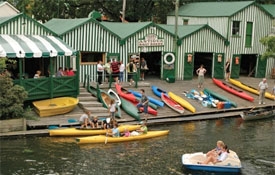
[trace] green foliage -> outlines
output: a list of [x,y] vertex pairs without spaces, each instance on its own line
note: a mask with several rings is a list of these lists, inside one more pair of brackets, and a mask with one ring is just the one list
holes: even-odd
[[22,118],[24,115],[23,103],[24,101],[27,97],[27,93],[24,88],[18,85],[13,86],[13,81],[10,77],[5,74],[1,74],[0,77],[0,85],[1,83],[0,90],[0,94],[1,98],[0,103],[0,120],[18,118]]
[[267,47],[266,51],[265,52],[262,56],[262,58],[264,58],[265,59],[270,57],[275,59],[275,36],[267,36],[269,37],[265,37],[260,40],[260,41],[263,45]]

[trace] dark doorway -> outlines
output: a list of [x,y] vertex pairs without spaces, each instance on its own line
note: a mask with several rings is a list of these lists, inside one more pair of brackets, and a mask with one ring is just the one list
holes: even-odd
[[248,76],[250,77],[254,77],[255,75],[256,66],[257,60],[257,55],[255,54],[244,54],[242,55],[241,56],[241,60],[240,71],[240,75]]
[[143,58],[146,60],[147,64],[147,65],[149,69],[145,74],[145,77],[156,78],[160,78],[161,70],[161,52],[141,52],[140,55],[140,59]]
[[212,67],[213,53],[204,53],[196,52],[194,55],[194,69],[193,74],[197,76],[196,71],[200,66],[200,65],[204,65],[204,67],[207,71],[205,75],[205,76],[210,77],[211,77],[212,73]]

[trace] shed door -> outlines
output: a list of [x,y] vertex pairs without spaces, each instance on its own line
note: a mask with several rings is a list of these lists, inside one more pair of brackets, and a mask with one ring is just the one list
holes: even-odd
[[194,60],[193,55],[193,53],[185,53],[184,60],[184,80],[192,80],[193,76],[194,63],[193,58]]
[[214,69],[213,71],[213,75],[211,75],[215,78],[219,79],[223,79],[224,77],[224,53],[216,53],[215,55],[214,53],[214,58],[213,65],[214,63],[213,69]]
[[257,67],[255,77],[257,78],[261,78],[265,77],[266,73],[266,71],[267,59],[262,59],[261,56],[258,56],[257,63]]
[[233,57],[231,65],[232,65],[231,72],[231,78],[239,78],[241,61],[241,55],[233,55]]

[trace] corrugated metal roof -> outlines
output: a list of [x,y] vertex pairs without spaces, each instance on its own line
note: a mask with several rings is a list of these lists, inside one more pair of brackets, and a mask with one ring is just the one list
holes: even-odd
[[[231,16],[240,11],[246,7],[254,3],[254,1],[238,1],[240,2],[235,1],[237,2],[202,2],[192,3],[184,5],[179,8],[178,13],[179,16],[206,17],[214,17]],[[175,15],[175,11],[168,13],[168,16],[173,16]]]
[[[224,37],[212,28],[209,26],[205,24],[201,24],[203,25],[179,25],[178,28],[178,38],[181,39],[182,39],[196,32],[197,32],[202,29],[207,27],[208,28],[214,32],[222,38],[225,39]],[[175,33],[175,26],[173,25],[168,25],[160,24],[157,26],[159,26],[165,30],[166,30],[171,33]]]
[[262,5],[260,6],[275,18],[275,4],[264,4],[266,5]]
[[45,23],[44,22],[44,26],[52,30],[58,34],[61,35],[87,22],[94,19],[90,18],[85,18],[67,19],[62,19],[54,18],[49,21]]
[[133,22],[129,23],[113,22],[102,22],[99,24],[101,24],[107,29],[112,32],[116,35],[121,39],[125,39],[130,36],[146,27],[153,24],[151,23],[153,22]]

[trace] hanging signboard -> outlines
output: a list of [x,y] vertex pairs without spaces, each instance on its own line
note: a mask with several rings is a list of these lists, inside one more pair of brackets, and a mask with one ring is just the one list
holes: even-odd
[[138,47],[153,46],[164,46],[164,39],[159,39],[157,35],[153,34],[149,34],[144,38],[146,39],[140,39],[138,42]]

